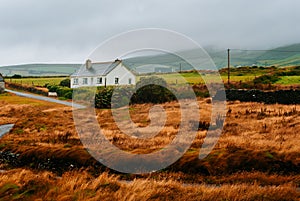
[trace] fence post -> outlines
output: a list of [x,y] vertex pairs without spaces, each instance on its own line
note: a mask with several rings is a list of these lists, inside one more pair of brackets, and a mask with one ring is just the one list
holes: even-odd
[[230,80],[230,49],[227,50],[228,56],[228,86],[229,88]]

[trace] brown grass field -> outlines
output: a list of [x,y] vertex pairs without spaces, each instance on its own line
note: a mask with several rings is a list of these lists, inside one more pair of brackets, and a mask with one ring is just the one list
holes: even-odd
[[[200,124],[197,136],[192,145],[182,158],[166,169],[153,173],[138,175],[124,174],[108,169],[92,158],[82,145],[74,125],[72,113],[72,108],[50,103],[19,97],[9,94],[0,95],[0,124],[15,123],[14,129],[0,139],[0,200],[300,200],[300,139],[298,135],[300,128],[300,110],[299,105],[268,105],[260,103],[253,103],[227,102],[227,114],[222,135],[212,152],[203,160],[198,159],[199,151],[205,137],[210,118],[210,99],[199,99],[200,113]],[[96,110],[98,120],[107,138],[114,144],[123,150],[134,153],[149,153],[160,149],[169,144],[177,133],[180,116],[179,105],[175,102],[160,104],[165,109],[167,118],[165,126],[156,137],[148,140],[136,139],[129,137],[120,131],[114,122],[110,110]],[[130,107],[130,114],[133,121],[142,128],[150,124],[148,112],[152,104],[143,104]]]

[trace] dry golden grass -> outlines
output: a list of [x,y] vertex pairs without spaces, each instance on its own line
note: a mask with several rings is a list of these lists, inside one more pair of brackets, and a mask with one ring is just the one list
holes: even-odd
[[[299,165],[300,140],[297,136],[297,131],[300,130],[300,111],[296,106],[278,105],[266,105],[258,103],[232,103],[227,106],[230,112],[228,112],[222,136],[213,151],[220,152],[233,152],[236,150],[242,150],[267,153],[271,159],[273,153],[276,155],[284,155],[286,160],[292,160],[295,164]],[[40,150],[49,148],[66,150],[66,148],[78,150],[83,148],[76,132],[72,116],[72,112],[70,108],[52,104],[46,104],[40,101],[32,101],[28,104],[26,99],[14,96],[13,102],[5,97],[1,97],[2,104],[0,114],[0,124],[11,123],[15,123],[15,126],[11,133],[3,137],[0,142],[12,145],[14,150],[18,150],[23,153],[22,148]],[[110,141],[122,149],[136,153],[148,153],[154,150],[158,150],[170,143],[177,133],[180,122],[180,114],[178,103],[166,103],[161,105],[165,109],[167,116],[165,127],[154,138],[148,139],[137,139],[129,136],[119,130],[112,117],[110,110],[97,110],[98,120],[103,132]],[[145,128],[149,123],[149,119],[148,112],[151,107],[150,103],[142,105],[134,105],[130,110],[131,117],[135,124]],[[201,109],[199,121],[209,123],[211,109],[209,101],[205,100],[200,100],[199,105]],[[197,153],[207,132],[200,129],[191,149]],[[21,100],[16,104],[17,98]]]
[[[218,149],[224,148],[228,150],[232,149],[233,151],[240,150],[254,150],[270,159],[278,158],[279,161],[292,161],[298,168],[300,164],[300,139],[298,136],[298,132],[300,129],[300,115],[299,106],[291,105],[292,106],[284,105],[268,105],[255,103],[234,104],[229,105],[231,112],[228,116],[224,130],[224,134],[222,138],[220,138],[218,145]],[[248,157],[254,157],[253,155]]]
[[[15,123],[15,126],[11,132],[0,139],[0,151],[19,154],[14,164],[4,160],[5,164],[1,164],[0,169],[8,169],[18,167],[24,167],[40,170],[33,172],[29,170],[16,169],[0,174],[0,200],[10,200],[16,197],[20,200],[40,198],[44,200],[172,200],[227,200],[299,200],[299,193],[295,188],[300,186],[299,170],[300,166],[300,140],[297,133],[300,129],[300,110],[299,105],[267,105],[259,103],[250,103],[230,102],[227,106],[228,111],[223,133],[211,154],[203,160],[198,159],[199,151],[206,134],[206,127],[210,120],[211,106],[209,99],[200,99],[198,102],[201,109],[199,121],[202,125],[191,147],[183,157],[164,171],[139,176],[119,174],[113,172],[101,174],[105,168],[92,158],[83,147],[75,129],[71,108],[49,103],[9,95],[0,97],[0,124]],[[180,122],[180,115],[178,103],[173,102],[160,105],[165,109],[167,118],[165,126],[154,138],[143,140],[128,136],[120,131],[114,122],[110,110],[97,110],[98,121],[106,136],[112,143],[124,150],[135,153],[147,153],[160,149],[169,144],[177,133]],[[130,110],[131,118],[136,125],[144,128],[150,124],[148,111],[152,105],[148,104],[132,106]],[[128,183],[118,181],[122,179],[138,179]],[[95,176],[78,170],[84,168]],[[193,183],[198,185],[185,185],[180,182]],[[206,184],[223,184],[220,186],[207,186]],[[62,178],[57,178],[56,173],[62,174]],[[52,172],[39,171],[44,168]]]
[[300,194],[292,184],[286,184],[275,186],[261,186],[256,184],[220,185],[222,186],[200,184],[194,185],[184,184],[171,180],[165,180],[157,181],[149,179],[137,179],[130,182],[124,181],[120,181],[118,177],[103,173],[97,177],[93,177],[86,172],[66,172],[60,177],[56,177],[53,173],[47,172],[33,172],[29,170],[20,169],[16,169],[4,173],[0,173],[0,200],[58,200],[56,201],[68,200],[133,200],[224,200],[296,200],[300,198]]

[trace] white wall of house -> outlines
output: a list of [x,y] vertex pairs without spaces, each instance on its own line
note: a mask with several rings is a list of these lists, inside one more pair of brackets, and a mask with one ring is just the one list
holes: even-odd
[[[136,82],[134,74],[121,64],[120,64],[109,73],[106,77],[106,81],[107,85],[126,85],[135,84]],[[118,83],[116,83],[116,79],[118,79]]]
[[121,64],[120,64],[111,71],[105,76],[98,76],[96,75],[92,77],[91,76],[81,77],[71,77],[71,88],[75,88],[85,86],[105,86],[105,82],[107,86],[116,85],[127,85],[136,84],[136,78],[134,74]]
[[5,83],[4,82],[0,82],[0,93],[2,93],[5,89]]

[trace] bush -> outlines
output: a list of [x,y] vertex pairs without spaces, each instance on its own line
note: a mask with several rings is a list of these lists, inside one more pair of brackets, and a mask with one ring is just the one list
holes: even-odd
[[95,107],[98,108],[111,108],[111,99],[113,92],[113,88],[101,88],[103,87],[99,88],[98,87],[98,91],[95,96]]
[[22,76],[18,74],[14,74],[11,78],[22,78]]
[[62,80],[59,85],[59,86],[66,87],[70,88],[71,84],[71,82],[69,78]]
[[156,77],[152,77],[144,78],[139,81],[136,86],[137,92],[133,93],[135,88],[131,86],[126,86],[115,88],[111,87],[107,88],[102,87],[98,87],[98,90],[95,96],[95,108],[110,108],[113,106],[114,108],[121,107],[128,104],[145,103],[162,103],[171,101],[176,99],[175,95],[167,89],[167,83],[161,78]]
[[276,75],[281,76],[299,76],[300,75],[300,71],[296,69],[297,70],[285,71],[276,73]]
[[261,76],[260,76],[254,79],[253,82],[255,84],[270,84],[274,83],[280,79],[277,75],[263,75]]
[[48,83],[47,87],[50,93],[51,92],[56,92],[59,98],[60,97],[64,97],[68,99],[72,99],[72,97],[73,89],[67,88],[69,87],[64,87],[56,85],[49,85]]
[[73,95],[72,91],[69,91],[63,96],[68,99],[72,99],[72,95]]
[[50,93],[51,92],[57,92],[57,90],[59,86],[55,85],[48,85],[46,86]]
[[112,101],[112,107],[116,108],[124,106],[130,104],[131,98],[131,97],[133,94],[135,88],[131,86],[122,86],[124,87],[119,87],[114,89],[113,92],[113,96],[111,97]]
[[67,87],[58,87],[56,91],[58,96],[60,97],[64,97],[67,98],[66,95],[71,99],[72,99],[72,92],[73,90]]
[[161,78],[155,76],[144,78],[137,82],[136,87],[137,91],[136,92],[133,96],[131,100],[132,103],[162,103],[171,101],[176,100],[176,98],[174,94],[167,89],[167,84],[165,80]]

